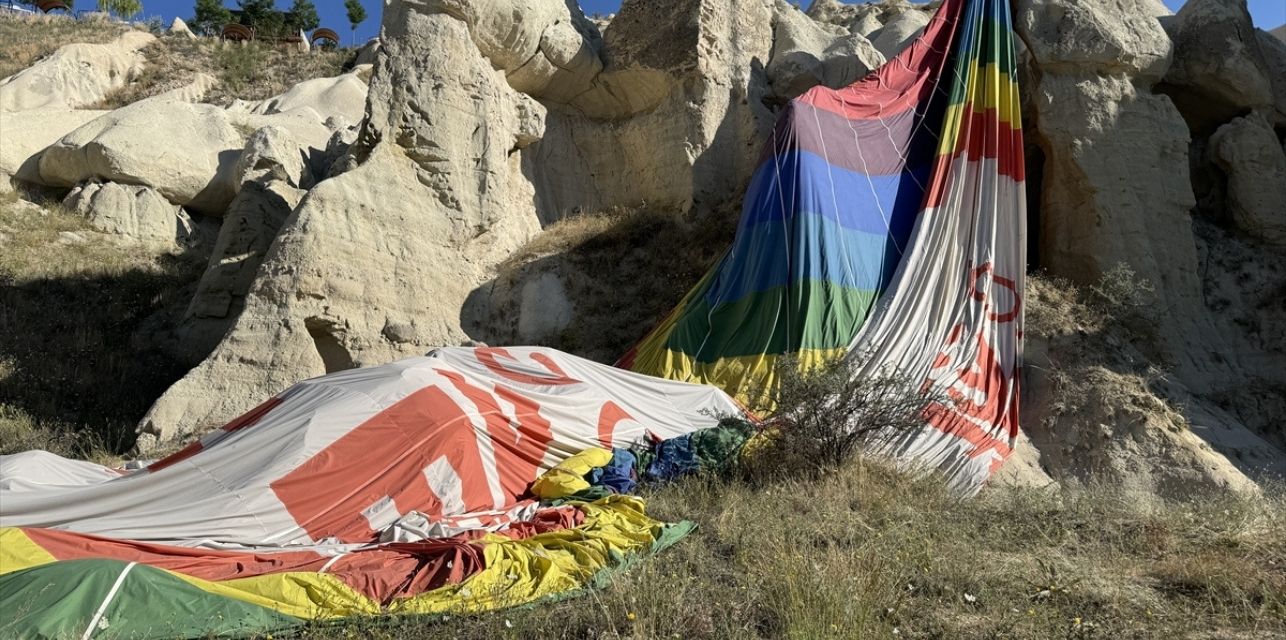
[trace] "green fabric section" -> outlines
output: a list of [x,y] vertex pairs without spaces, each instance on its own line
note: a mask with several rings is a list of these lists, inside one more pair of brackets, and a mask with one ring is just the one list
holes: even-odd
[[[763,354],[779,354],[811,349],[826,350],[846,347],[866,319],[875,300],[875,291],[844,288],[829,281],[807,280],[790,287],[776,287],[755,293],[732,303],[719,305],[713,311],[704,296],[691,300],[665,343],[670,350],[686,354],[699,362],[709,363],[724,358]],[[792,323],[804,322],[803,330]]]
[[[300,626],[304,621],[265,608],[205,592],[160,569],[136,563],[125,576],[90,637],[104,639],[238,638],[286,630]],[[46,639],[80,638],[94,616],[129,563],[104,558],[62,561],[0,575],[0,637],[35,640]]]
[[726,418],[719,426],[700,430],[692,434],[693,448],[703,471],[721,470],[735,459],[742,447],[755,433],[755,427],[747,421]]

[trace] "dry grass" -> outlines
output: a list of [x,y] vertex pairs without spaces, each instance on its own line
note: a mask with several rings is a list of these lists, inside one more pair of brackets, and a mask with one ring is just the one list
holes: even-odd
[[147,64],[141,74],[127,85],[110,93],[95,108],[112,109],[189,84],[197,73],[206,73],[216,77],[217,83],[203,98],[204,102],[225,106],[237,99],[260,100],[280,94],[303,80],[339,75],[355,56],[352,50],[323,51],[317,50],[303,54],[272,45],[254,42],[242,45],[209,38],[193,39],[165,36],[143,49]]
[[5,13],[0,15],[0,78],[4,78],[30,66],[39,60],[51,54],[61,46],[72,43],[104,43],[113,40],[128,29],[128,25],[102,20],[89,19],[76,20],[66,16],[54,15],[25,16]]
[[0,454],[36,447],[77,456],[101,456],[103,452],[121,453],[133,446],[133,426],[154,399],[186,370],[184,366],[162,352],[150,337],[158,328],[156,318],[185,303],[202,264],[183,257],[148,253],[91,230],[83,219],[56,206],[41,207],[7,196],[0,203]]
[[911,478],[873,462],[857,460],[832,475],[812,480],[785,480],[766,488],[710,477],[693,478],[648,491],[650,512],[665,519],[693,519],[700,526],[688,540],[618,577],[610,587],[574,600],[478,616],[427,618],[374,618],[306,629],[303,637],[584,638],[1276,638],[1286,634],[1286,495],[1275,489],[1268,498],[1229,498],[1142,507],[1102,487],[1059,495],[1031,489],[994,489],[963,503],[945,493],[938,478]]

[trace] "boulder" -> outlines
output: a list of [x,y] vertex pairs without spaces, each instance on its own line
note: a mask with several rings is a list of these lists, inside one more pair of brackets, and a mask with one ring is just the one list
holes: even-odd
[[1270,120],[1279,126],[1286,125],[1286,43],[1266,32],[1261,30],[1256,30],[1256,35],[1264,61],[1267,74],[1273,91],[1273,104],[1275,111]]
[[791,10],[784,2],[778,8],[773,34],[773,45],[766,71],[773,93],[778,100],[784,102],[819,84],[835,88],[848,85],[883,64],[885,58],[863,36],[850,33],[843,28],[819,24],[801,12]]
[[234,189],[239,191],[244,183],[257,180],[280,180],[294,189],[309,189],[315,180],[306,154],[291,132],[280,126],[270,125],[256,130],[249,138],[233,170]]
[[175,204],[184,206],[206,215],[221,215],[235,193],[232,171],[244,145],[244,137],[226,111],[209,104],[192,104],[173,99],[153,98],[129,105],[94,120],[70,133],[44,151],[39,162],[40,183],[51,186],[69,187],[88,181],[113,182],[151,187]]
[[168,31],[170,35],[190,39],[195,39],[198,37],[189,28],[185,22],[181,18],[176,16],[169,27]]
[[256,273],[266,253],[285,221],[306,193],[266,172],[257,179],[245,182],[229,206],[219,230],[207,269],[203,274],[179,327],[180,355],[192,363],[198,362],[211,351],[239,316]]
[[375,65],[380,48],[380,38],[373,38],[359,48],[354,61],[354,66],[369,65]]
[[1125,74],[1141,85],[1150,86],[1163,77],[1171,63],[1173,47],[1169,38],[1154,16],[1155,4],[1152,0],[1091,0],[1084,2],[1069,2],[1065,0],[1020,0],[1016,2],[1017,14],[1015,29],[1021,34],[1037,66],[1045,73],[1090,73]]
[[1249,108],[1270,109],[1275,101],[1268,67],[1244,0],[1189,0],[1166,26],[1175,46],[1175,60],[1165,77],[1168,94],[1172,96],[1194,129],[1210,128],[1243,113]]
[[170,203],[156,191],[148,187],[108,183],[88,183],[74,188],[63,201],[64,206],[86,217],[92,226],[101,231],[138,243],[168,249],[174,249],[185,246],[195,239],[196,231],[192,219],[180,208]]
[[780,4],[767,0],[668,0],[642,1],[626,2],[603,36],[604,69],[588,90],[566,108],[551,102],[543,139],[525,156],[528,174],[537,188],[540,211],[549,218],[640,203],[700,211],[739,195],[757,164],[758,154],[776,118],[764,101],[771,96],[765,66],[772,56],[773,26]]
[[313,79],[300,82],[282,94],[256,103],[243,104],[240,108],[254,114],[267,115],[287,113],[305,108],[310,109],[323,121],[332,117],[342,117],[351,122],[357,122],[364,116],[368,87],[363,77],[368,68],[362,67],[337,76]]
[[0,147],[0,184],[7,185],[11,176],[24,181],[39,181],[38,165],[40,152],[63,136],[107,112],[94,110],[74,110],[49,108],[31,111],[9,112],[0,112],[0,135],[4,136]]
[[1227,174],[1227,202],[1228,210],[1236,226],[1251,236],[1275,245],[1286,247],[1286,155],[1272,127],[1261,113],[1255,112],[1248,116],[1237,118],[1219,128],[1210,140],[1210,151],[1213,162]]
[[532,187],[522,174],[522,111],[539,112],[541,106],[515,92],[472,42],[466,23],[418,4],[394,2],[386,8],[383,29],[387,56],[372,77],[368,116],[353,153],[357,167],[319,183],[305,196],[267,250],[241,311],[211,354],[157,400],[140,425],[140,448],[216,425],[298,380],[341,369],[384,362],[421,353],[436,345],[457,344],[468,339],[460,325],[460,310],[468,294],[488,277],[489,270],[539,230]]
[[930,16],[927,12],[915,9],[909,9],[902,12],[878,29],[869,33],[870,42],[886,59],[892,58],[919,36],[929,21]]
[[144,31],[130,30],[108,44],[69,44],[59,48],[54,54],[19,72],[0,81],[0,113],[39,109],[70,110],[92,105],[103,100],[109,91],[123,86],[142,69],[144,58],[139,50],[155,41],[155,37]]

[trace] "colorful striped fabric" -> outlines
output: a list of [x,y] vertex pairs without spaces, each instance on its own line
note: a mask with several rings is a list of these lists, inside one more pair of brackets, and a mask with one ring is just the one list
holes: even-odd
[[310,621],[386,613],[464,613],[485,611],[568,595],[589,587],[640,554],[657,552],[690,532],[691,523],[664,524],[645,516],[642,499],[611,495],[593,503],[578,503],[560,508],[578,514],[576,526],[556,526],[525,537],[485,534],[476,537],[375,545],[340,553],[305,550],[220,551],[157,545],[40,529],[6,528],[0,530],[0,636],[24,638],[113,637],[129,638],[248,637],[300,627]]
[[[1008,452],[1017,429],[1016,412],[1025,234],[1022,143],[1009,8],[1007,0],[946,0],[914,43],[870,76],[842,89],[814,88],[791,102],[781,115],[748,188],[735,240],[725,256],[657,327],[618,362],[618,366],[660,377],[717,385],[752,406],[766,408],[764,392],[772,388],[777,360],[790,354],[803,369],[838,357],[860,358],[865,374],[893,369],[959,401],[932,408],[925,420],[935,433],[974,444],[964,454],[988,460],[988,473],[960,473],[960,455],[896,446],[898,454],[942,468],[963,488],[974,490]],[[982,390],[966,369],[981,364],[998,368],[1000,381]],[[990,305],[1006,308],[999,322],[983,309]],[[984,390],[986,411],[968,407]],[[966,407],[968,429],[958,425],[961,405]],[[888,434],[888,439],[902,443],[905,434]],[[1003,397],[1002,412],[991,406]]]
[[382,366],[350,370],[300,382],[178,452],[139,470],[120,471],[39,451],[0,456],[0,638],[89,637],[157,638],[256,635],[317,620],[385,613],[477,612],[575,593],[609,570],[682,537],[690,525],[661,523],[645,516],[642,500],[621,495],[551,507],[530,498],[529,489],[543,474],[583,452],[654,442],[717,426],[722,415],[737,414],[739,406],[719,389],[647,377],[544,348],[448,348]]

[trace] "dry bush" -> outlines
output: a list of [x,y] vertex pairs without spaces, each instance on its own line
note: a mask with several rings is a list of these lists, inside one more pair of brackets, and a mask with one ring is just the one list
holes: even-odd
[[797,359],[789,357],[778,358],[771,388],[756,390],[748,397],[763,398],[761,406],[755,408],[763,415],[771,415],[766,445],[747,458],[748,472],[762,480],[773,480],[782,475],[813,475],[833,471],[853,458],[877,436],[886,437],[910,431],[923,426],[923,414],[932,401],[913,380],[895,373],[860,375],[865,359],[859,354],[824,362],[812,368],[801,369]]
[[78,20],[62,15],[19,15],[6,13],[0,15],[0,78],[4,78],[30,66],[57,50],[61,46],[74,43],[105,43],[113,40],[130,28],[123,24],[100,19],[88,19]]
[[114,109],[189,84],[197,73],[207,73],[218,80],[204,97],[203,102],[225,106],[236,100],[261,100],[280,94],[300,82],[311,79],[339,75],[357,54],[350,50],[327,51],[314,50],[306,54],[293,51],[271,44],[256,42],[240,44],[209,38],[190,39],[184,37],[166,36],[144,48],[145,67],[137,78],[106,96],[95,108]]

